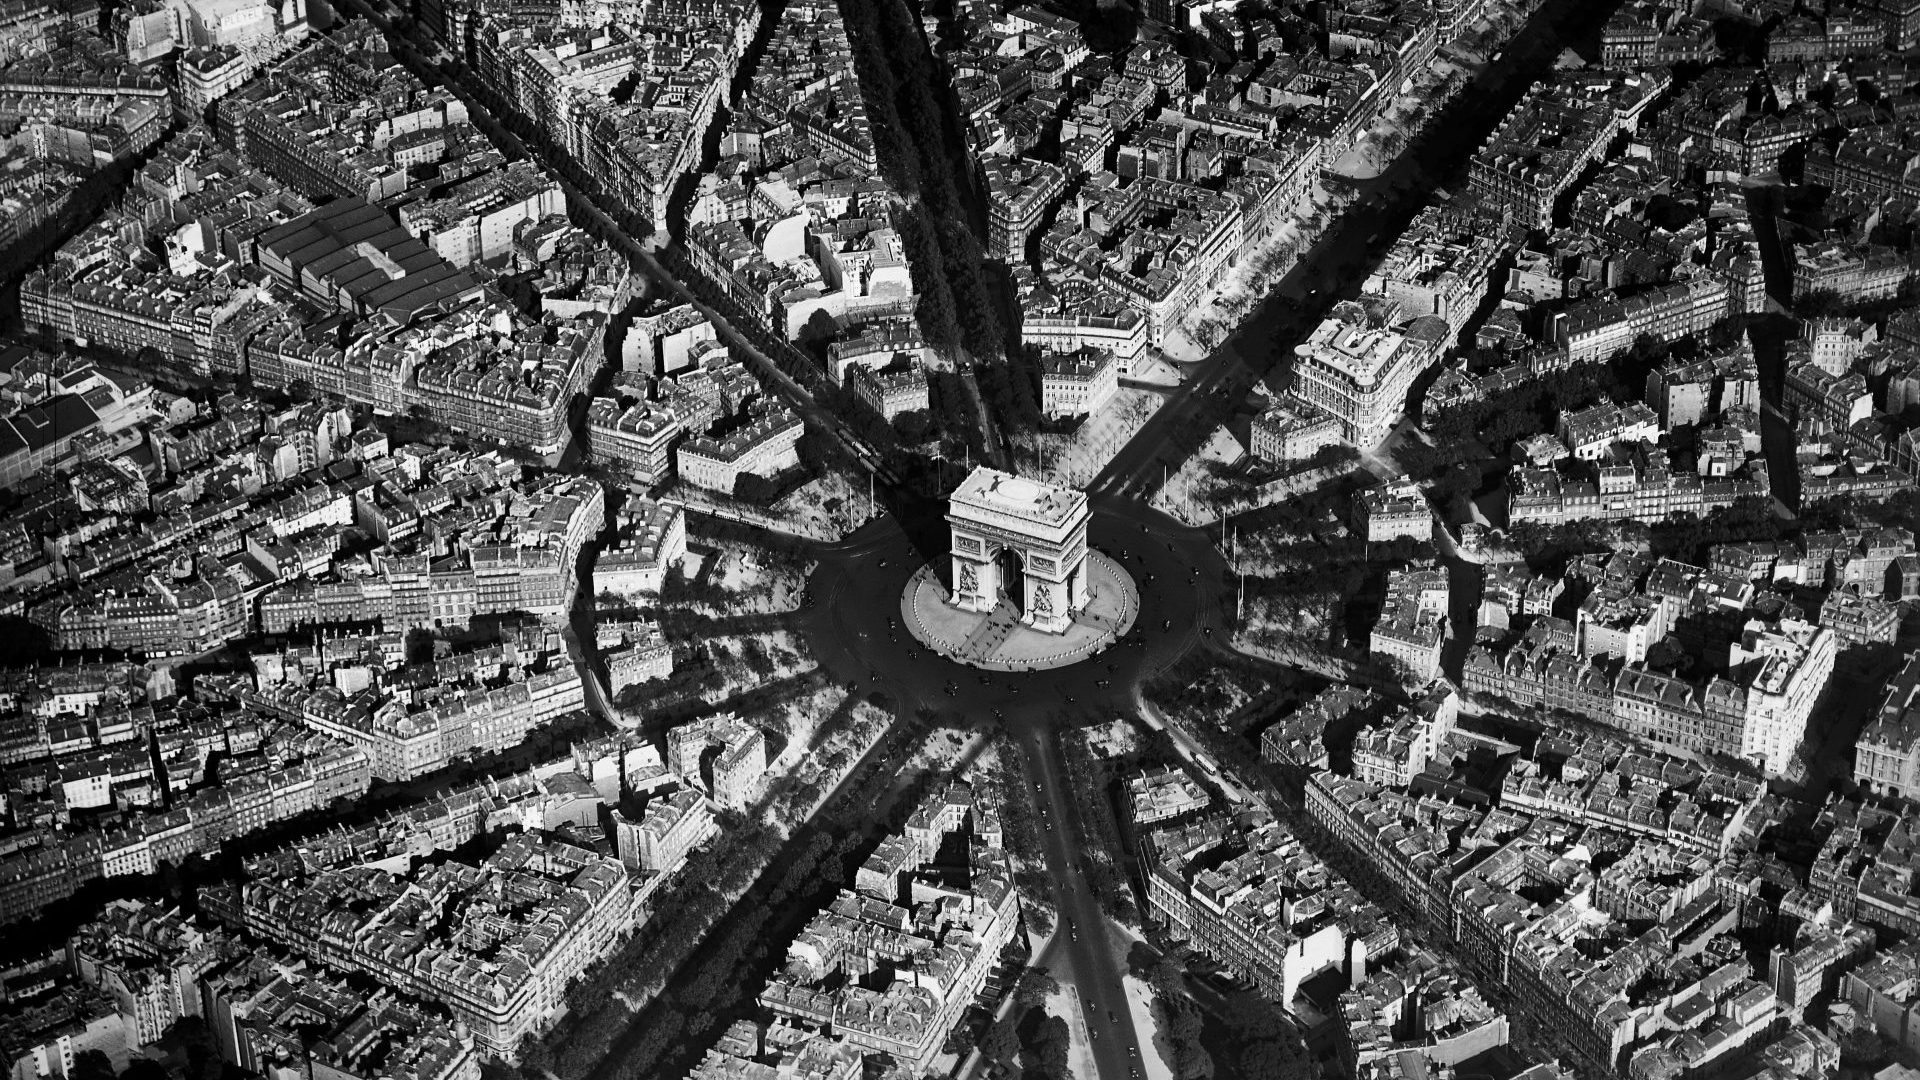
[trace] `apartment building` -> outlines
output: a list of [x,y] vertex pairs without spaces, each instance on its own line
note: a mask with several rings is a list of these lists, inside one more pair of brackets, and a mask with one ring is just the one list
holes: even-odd
[[926,411],[930,404],[928,379],[924,370],[914,365],[901,369],[874,370],[863,366],[856,369],[848,382],[854,394],[888,422],[905,412]]
[[1066,192],[1066,174],[1058,165],[1028,158],[996,156],[982,158],[978,166],[984,178],[989,212],[989,253],[1009,262],[1022,263],[1026,262],[1028,242]]
[[1920,657],[1910,657],[1902,669],[1887,682],[1877,713],[1865,725],[1856,740],[1853,776],[1855,781],[1873,793],[1920,800],[1920,700]]
[[[563,1010],[566,987],[631,935],[640,914],[621,862],[562,842],[521,833],[479,866],[444,861],[401,876],[368,865],[325,870],[305,877],[284,877],[269,871],[236,884],[203,889],[201,907],[211,915],[334,970],[366,978],[447,1010],[470,1034],[478,1051],[512,1061],[524,1037],[540,1032]],[[478,900],[507,890],[520,899],[511,909]]]
[[1124,364],[1112,352],[1090,348],[1083,348],[1070,353],[1045,352],[1040,361],[1042,412],[1051,419],[1098,415],[1118,390]]
[[1339,424],[1341,437],[1359,447],[1370,447],[1379,444],[1402,416],[1415,379],[1440,357],[1450,337],[1446,322],[1437,316],[1422,316],[1399,328],[1390,328],[1375,320],[1359,304],[1341,303],[1297,349],[1292,394],[1331,417]]
[[1547,317],[1547,341],[1566,351],[1570,364],[1605,360],[1626,349],[1646,335],[1669,341],[1704,331],[1732,313],[1728,283],[1717,277],[1701,276],[1620,297],[1602,297],[1578,302]]
[[1356,514],[1361,531],[1369,542],[1383,542],[1406,538],[1422,541],[1431,541],[1434,531],[1434,514],[1424,492],[1413,481],[1403,480],[1363,490],[1356,501]]
[[691,436],[678,445],[675,452],[678,474],[683,483],[731,495],[744,473],[770,479],[798,465],[797,445],[804,431],[800,417],[783,404],[775,403],[723,436],[704,434]]

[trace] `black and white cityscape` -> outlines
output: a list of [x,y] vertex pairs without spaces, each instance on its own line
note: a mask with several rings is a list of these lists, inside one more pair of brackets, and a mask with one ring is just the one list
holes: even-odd
[[0,1080],[1920,1080],[1920,0],[0,0]]

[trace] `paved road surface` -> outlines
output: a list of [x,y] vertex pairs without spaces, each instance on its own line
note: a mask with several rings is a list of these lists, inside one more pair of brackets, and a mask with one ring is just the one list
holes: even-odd
[[1082,872],[1082,857],[1093,842],[1078,812],[1078,801],[1059,779],[1065,772],[1054,743],[1058,733],[1049,726],[1030,724],[1020,727],[1017,737],[1025,753],[1028,782],[1034,786],[1054,889],[1058,923],[1054,946],[1065,954],[1064,973],[1081,1002],[1092,1054],[1101,1077],[1126,1077],[1137,1072],[1139,1054],[1155,1052],[1134,1027],[1122,980],[1123,968],[1097,896]]

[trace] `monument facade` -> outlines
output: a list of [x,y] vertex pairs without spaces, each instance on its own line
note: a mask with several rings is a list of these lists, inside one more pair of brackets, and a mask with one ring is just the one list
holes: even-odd
[[1086,532],[1090,513],[1085,493],[980,466],[952,494],[948,514],[952,543],[952,573],[949,601],[954,607],[971,612],[992,612],[1004,596],[1018,607],[1022,622],[1046,633],[1065,633],[1072,624],[1073,615],[1087,606],[1089,595]]

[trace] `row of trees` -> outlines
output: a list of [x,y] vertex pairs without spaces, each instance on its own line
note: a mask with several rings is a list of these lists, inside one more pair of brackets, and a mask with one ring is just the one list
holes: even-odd
[[1142,925],[1142,916],[1122,862],[1125,849],[1115,820],[1111,792],[1116,780],[1107,763],[1094,757],[1084,737],[1069,731],[1060,737],[1062,755],[1080,816],[1092,842],[1092,850],[1080,853],[1083,877],[1088,881],[1108,915],[1124,925],[1137,928]]
[[1883,318],[1891,313],[1920,303],[1920,279],[1909,277],[1892,297],[1863,301],[1834,290],[1816,290],[1804,294],[1794,300],[1793,311],[1802,318],[1819,318],[1853,316],[1871,319]]
[[[587,1075],[606,1057],[610,1048],[634,1023],[628,1002],[652,998],[728,910],[730,896],[737,895],[780,847],[779,835],[764,822],[750,821],[725,830],[711,845],[692,854],[675,883],[659,892],[651,917],[625,946],[568,990],[569,1018],[557,1032],[545,1040],[530,1040],[522,1046],[521,1061],[534,1077],[547,1070],[571,1077]],[[687,1022],[683,1016],[649,1029],[669,1040],[678,1039]]]
[[777,881],[763,880],[756,902],[735,905],[725,924],[717,928],[687,974],[673,980],[673,994],[659,996],[640,1028],[640,1037],[621,1055],[619,1065],[608,1074],[613,1080],[687,1074],[732,1018],[752,1006],[755,992],[776,952],[783,951],[790,924],[807,918],[848,882],[859,864],[859,852],[866,839],[857,832],[836,840],[826,830],[808,829],[806,839],[788,847],[793,854]]
[[999,812],[1004,843],[1016,860],[1015,879],[1024,899],[1024,917],[1029,928],[1040,935],[1050,932],[1053,922],[1046,905],[1051,894],[1052,882],[1047,870],[1040,826],[1031,788],[1024,783],[1014,763],[1020,753],[1018,745],[1004,734],[996,738],[999,765],[988,774],[988,789]]
[[1716,544],[1740,541],[1760,541],[1777,539],[1787,533],[1790,524],[1776,514],[1771,498],[1748,497],[1740,500],[1730,507],[1713,511],[1704,518],[1682,513],[1650,527],[1650,546],[1653,554],[1703,564],[1707,549]]
[[1594,520],[1548,524],[1524,521],[1512,524],[1504,531],[1504,546],[1524,556],[1529,564],[1537,566],[1557,566],[1578,555],[1609,549],[1621,539],[1614,527],[1608,523]]
[[[1061,986],[1046,966],[1034,966],[1022,970],[1011,991],[1012,1005],[1005,1014],[988,1025],[980,1044],[981,1051],[990,1061],[1001,1062],[1012,1060],[1023,1045],[1020,1033],[1024,1013],[1039,1010],[1039,1023],[1045,1023],[1044,1007],[1048,998],[1061,993]],[[966,1026],[955,1029],[950,1049],[962,1054],[973,1045]],[[1015,950],[1022,948],[1017,942],[1010,944],[1002,962],[1018,962],[1021,954]]]
[[1008,428],[1018,431],[1038,430],[1042,422],[1039,385],[1040,379],[1037,356],[1009,356],[1005,363],[984,366],[976,369],[976,377],[983,400],[996,417]]
[[[623,688],[613,701],[616,708],[624,712],[645,714],[642,730],[657,735],[677,725],[717,712],[721,707],[709,703],[704,694],[720,694],[729,684],[729,673],[703,656],[665,678]],[[797,696],[813,692],[825,685],[825,678],[817,668],[782,679],[762,682],[725,699],[724,708],[744,715],[773,707]],[[732,684],[744,682],[735,671]],[[733,664],[730,653],[726,661]]]
[[1178,964],[1163,954],[1154,953],[1137,944],[1129,957],[1130,967],[1147,982],[1154,992],[1153,1008],[1159,1022],[1159,1031],[1166,1039],[1173,1058],[1171,1063],[1174,1074],[1180,1080],[1206,1080],[1214,1074],[1214,1062],[1203,1045],[1204,1019],[1199,1005],[1185,989],[1182,970]]
[[722,544],[741,544],[755,549],[757,559],[773,558],[782,567],[806,568],[809,572],[813,564],[813,542],[777,532],[772,532],[753,524],[709,513],[692,512],[686,515],[689,541],[705,541],[716,546]]
[[1618,399],[1633,396],[1611,363],[1580,364],[1551,378],[1538,379],[1493,393],[1482,400],[1458,404],[1434,413],[1425,425],[1434,442],[1429,446],[1410,439],[1394,453],[1414,479],[1430,479],[1448,465],[1473,459],[1481,445],[1497,457],[1506,457],[1515,442],[1542,431],[1553,430],[1559,414],[1587,406],[1607,397]]
[[876,3],[844,5],[856,66],[869,101],[884,168],[898,191],[916,198],[905,211],[901,234],[922,298],[918,315],[923,331],[962,367],[964,379],[975,379],[980,399],[958,402],[965,421],[939,429],[965,439],[972,450],[985,448],[964,433],[986,426],[1011,430],[1030,429],[1040,421],[1036,379],[1031,372],[1013,369],[1010,288],[998,264],[983,247],[979,231],[986,228],[984,204],[977,189],[978,179],[966,150],[951,86],[926,46],[923,31],[913,12],[900,0],[880,0]]
[[922,328],[941,346],[962,345],[984,359],[1003,355],[1005,342],[981,244],[967,224],[969,212],[959,186],[972,176],[963,152],[957,161],[948,152],[949,115],[934,94],[941,83],[917,21],[899,0],[881,0],[875,3],[842,5],[856,68],[866,96],[882,170],[893,187],[908,197],[919,196],[904,216],[902,232],[917,286],[924,290]]
[[1797,523],[1776,514],[1771,498],[1747,497],[1702,517],[1688,512],[1677,513],[1659,522],[1585,520],[1551,524],[1520,522],[1506,528],[1501,545],[1525,556],[1531,565],[1555,566],[1581,554],[1625,548],[1649,551],[1653,554],[1703,566],[1712,545],[1735,542],[1774,540],[1798,531],[1807,521]]
[[929,415],[932,426],[942,439],[942,452],[951,457],[969,454],[978,460],[984,453],[985,439],[963,377],[956,371],[931,371],[929,375]]
[[[634,610],[644,617],[658,621],[667,636],[677,639],[773,633],[789,629],[793,620],[793,612],[781,611],[717,615],[708,610],[694,609],[664,602]],[[599,610],[607,610],[603,604]]]
[[725,683],[724,677],[713,664],[702,662],[686,662],[676,657],[675,670],[664,679],[655,679],[623,687],[614,697],[614,707],[624,712],[647,711],[649,715],[697,700],[701,694],[719,690]]
[[772,477],[765,477],[753,472],[744,471],[738,474],[731,494],[738,501],[762,508],[771,506],[803,484],[810,478],[811,471],[802,466],[786,470]]
[[[543,1069],[565,1076],[610,1080],[686,1073],[739,1005],[738,994],[761,983],[770,941],[785,941],[791,934],[773,932],[770,913],[793,919],[818,909],[859,866],[854,858],[871,831],[909,813],[919,794],[909,790],[882,821],[871,795],[880,777],[894,775],[927,732],[929,717],[918,716],[890,727],[880,738],[879,752],[867,759],[836,801],[786,840],[764,818],[725,813],[719,838],[691,857],[674,882],[659,892],[651,917],[618,953],[569,992],[570,1019],[525,1061],[530,1080],[541,1080]],[[842,742],[848,728],[860,728],[862,748],[873,733],[862,721],[862,710],[842,708],[816,734],[815,747]],[[699,964],[666,996],[662,992],[705,942]],[[779,880],[761,876],[777,855],[785,853]],[[775,691],[778,702],[804,697],[807,692],[788,686]],[[791,780],[782,779],[771,797],[776,800],[791,794]],[[612,1055],[616,1039],[632,1040]],[[757,878],[758,895],[746,895]]]
[[1071,1075],[1068,1064],[1071,1043],[1068,1025],[1062,1017],[1050,1015],[1037,1004],[1029,1009],[1015,1009],[995,1020],[988,1028],[980,1044],[981,1053],[992,1062],[1006,1063],[1018,1060],[1025,1077],[1049,1080],[1067,1080]]
[[880,720],[871,714],[858,715],[860,700],[848,693],[841,698],[827,717],[815,725],[809,752],[788,783],[777,789],[767,803],[773,820],[796,820],[805,816],[818,802],[826,790],[826,784],[844,770],[852,759],[854,746],[866,746],[878,731]]
[[1909,488],[1884,497],[1865,498],[1849,495],[1817,501],[1803,506],[1798,515],[1802,528],[1811,531],[1829,531],[1859,527],[1891,527],[1920,531],[1920,491]]
[[[1264,500],[1274,500],[1264,504],[1287,508],[1296,505],[1315,505],[1315,488],[1308,488],[1275,501],[1268,484],[1316,482],[1324,489],[1328,482],[1353,469],[1359,459],[1359,452],[1344,442],[1335,442],[1321,448],[1307,459],[1291,463],[1282,471],[1254,468],[1209,457],[1204,462],[1204,477],[1197,486],[1199,500],[1224,513]],[[1278,516],[1304,525],[1309,518],[1298,510]],[[1309,473],[1321,473],[1321,477],[1305,477]]]
[[1252,643],[1263,647],[1305,649],[1324,648],[1330,644],[1330,631],[1338,622],[1344,610],[1346,593],[1356,584],[1350,581],[1307,570],[1297,570],[1248,580],[1245,618],[1240,628]]

